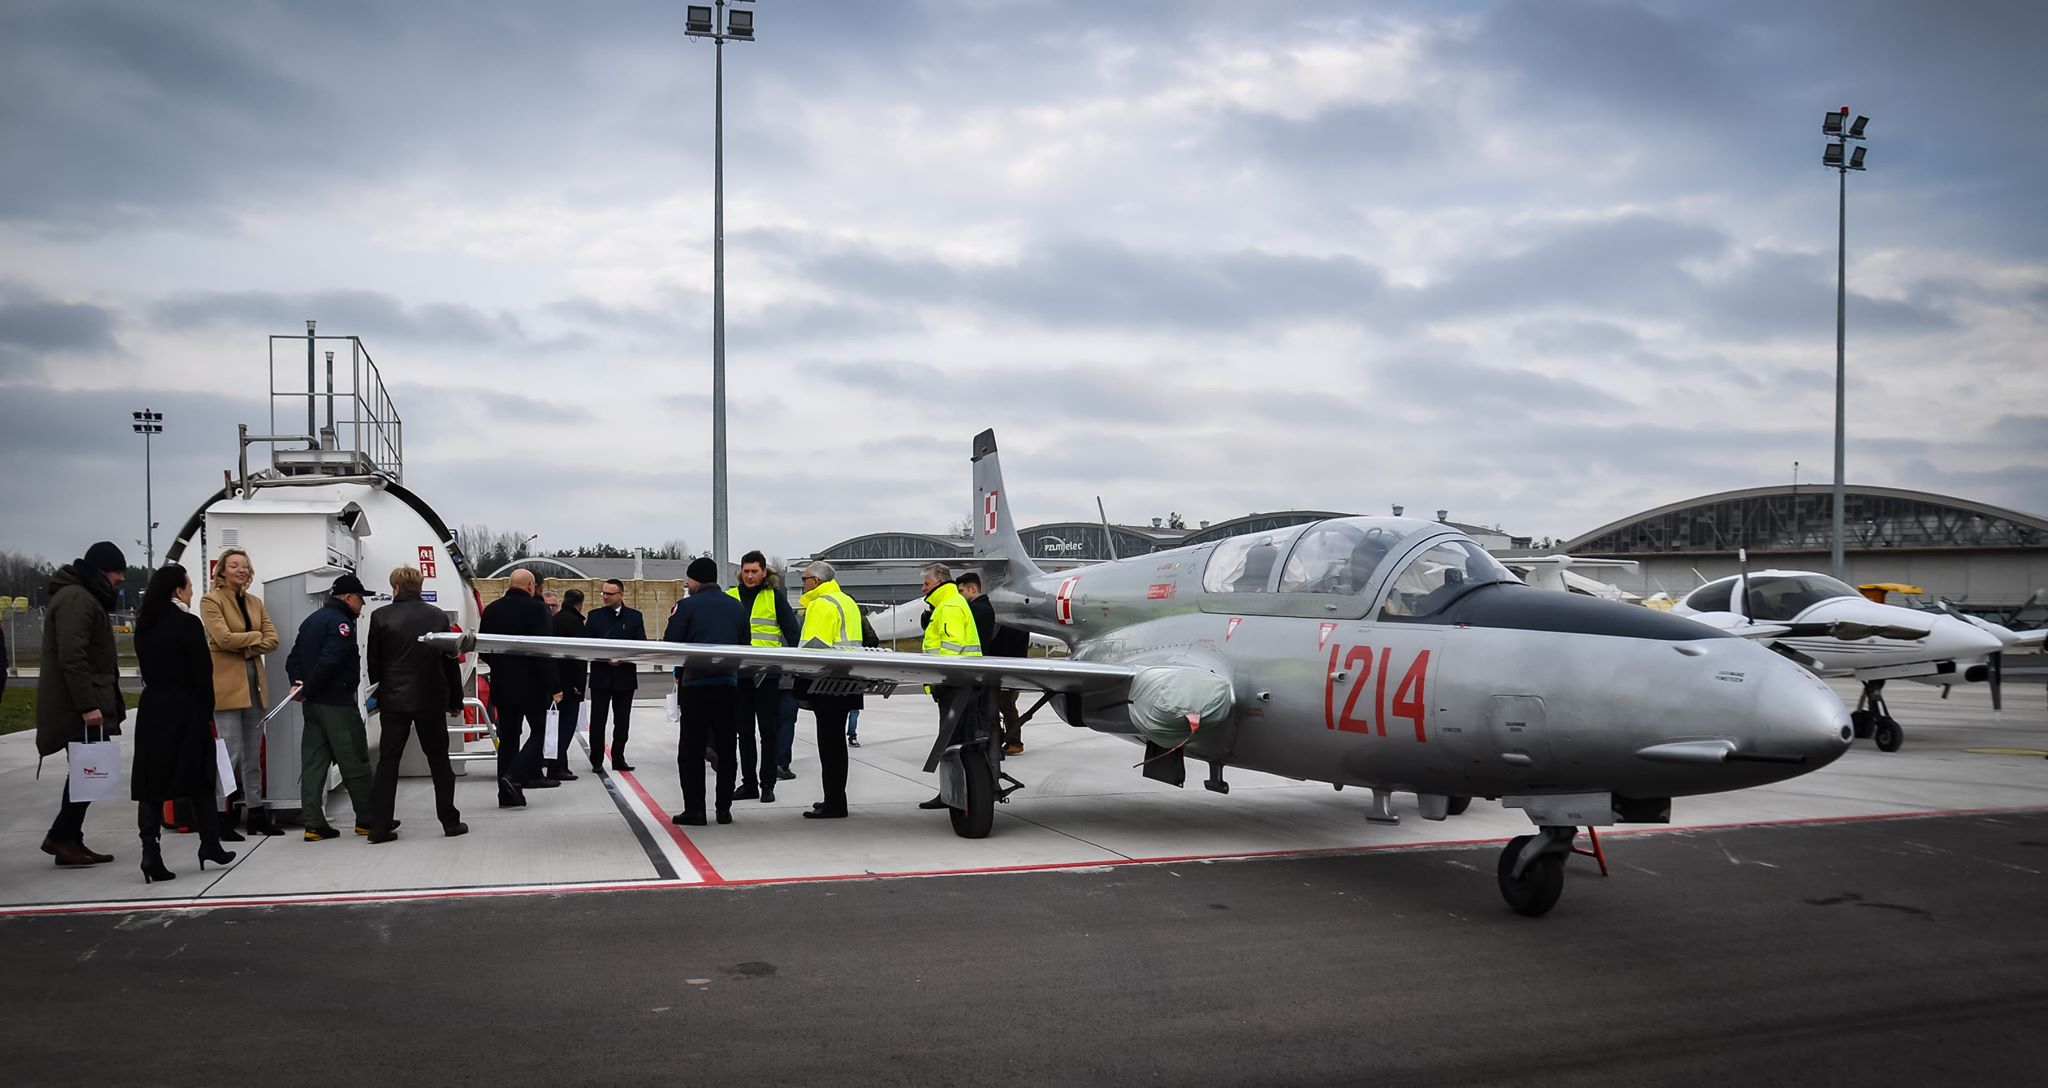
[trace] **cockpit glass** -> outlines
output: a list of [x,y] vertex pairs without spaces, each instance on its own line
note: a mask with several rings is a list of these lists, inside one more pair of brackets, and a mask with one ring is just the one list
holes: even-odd
[[1858,596],[1857,591],[1834,578],[1817,574],[1795,574],[1791,575],[1759,575],[1750,577],[1747,596],[1749,618],[1758,621],[1777,621],[1790,620],[1816,603],[1833,598]]
[[1410,561],[1393,582],[1382,616],[1397,618],[1427,617],[1441,611],[1460,596],[1481,585],[1519,581],[1502,565],[1473,541],[1453,539],[1432,546]]
[[1701,612],[1724,612],[1729,610],[1734,584],[1733,580],[1708,584],[1696,590],[1685,599],[1685,604],[1691,609]]
[[1211,555],[1203,576],[1203,591],[1210,593],[1258,593],[1266,590],[1282,548],[1288,538],[1298,531],[1298,526],[1268,532],[1230,538],[1219,543]]
[[1280,593],[1321,593],[1353,595],[1363,591],[1380,563],[1406,534],[1397,527],[1382,525],[1363,525],[1350,521],[1331,521],[1318,524],[1305,531],[1288,556],[1277,587]]

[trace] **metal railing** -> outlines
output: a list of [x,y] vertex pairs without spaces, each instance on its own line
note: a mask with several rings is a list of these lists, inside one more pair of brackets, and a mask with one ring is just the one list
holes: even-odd
[[[269,397],[270,435],[248,438],[272,441],[272,466],[281,475],[377,473],[403,483],[403,424],[375,363],[358,336],[317,336],[311,321],[304,336],[275,335],[269,336]],[[280,357],[280,341],[304,345],[304,379],[299,382],[297,348]],[[303,431],[288,433],[279,428],[298,428],[298,409],[303,404]],[[322,342],[334,345],[334,350],[322,350]]]

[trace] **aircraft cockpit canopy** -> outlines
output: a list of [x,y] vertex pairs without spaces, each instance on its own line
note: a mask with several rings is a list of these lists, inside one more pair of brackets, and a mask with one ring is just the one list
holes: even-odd
[[1324,593],[1349,595],[1363,592],[1382,561],[1407,534],[1399,525],[1379,525],[1344,519],[1316,523],[1303,532],[1289,553],[1276,590],[1281,593]]
[[[1858,592],[1847,584],[1827,576],[1814,573],[1779,574],[1779,573],[1749,575],[1746,616],[1755,621],[1789,621],[1811,606],[1825,600],[1841,597],[1859,597]],[[1743,579],[1739,576],[1708,584],[1692,592],[1685,600],[1687,607],[1700,612],[1734,611],[1732,597]]]
[[1509,570],[1475,542],[1461,538],[1450,538],[1435,544],[1413,558],[1394,579],[1381,614],[1384,619],[1414,619],[1435,615],[1468,592],[1483,585],[1520,582]]

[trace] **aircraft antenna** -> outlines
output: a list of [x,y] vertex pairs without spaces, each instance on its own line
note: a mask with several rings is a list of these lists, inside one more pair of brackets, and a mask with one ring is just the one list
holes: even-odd
[[1106,513],[1100,495],[1096,499],[1098,507],[1098,514],[1104,533],[1108,557],[1112,562],[1118,559],[1113,536],[1106,518]]

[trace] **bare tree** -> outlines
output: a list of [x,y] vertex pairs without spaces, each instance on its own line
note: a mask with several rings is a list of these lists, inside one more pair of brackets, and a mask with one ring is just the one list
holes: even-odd
[[961,517],[953,522],[949,528],[947,536],[954,539],[972,539],[973,529],[971,520],[965,517]]
[[0,597],[19,597],[39,599],[55,567],[40,557],[8,551],[0,551]]

